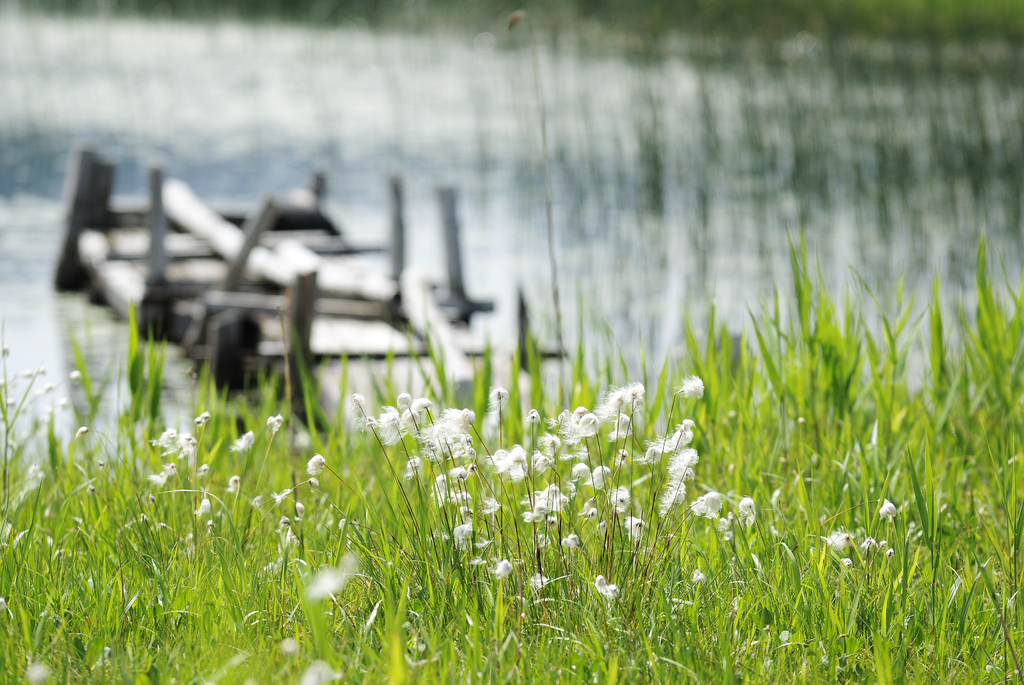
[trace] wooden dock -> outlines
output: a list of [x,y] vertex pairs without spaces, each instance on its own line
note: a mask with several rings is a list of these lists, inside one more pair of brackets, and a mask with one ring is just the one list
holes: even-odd
[[[392,236],[389,246],[372,248],[354,246],[320,209],[326,183],[322,175],[315,175],[309,187],[293,190],[283,197],[265,196],[246,213],[219,212],[203,202],[184,181],[165,177],[160,168],[149,169],[149,197],[127,206],[110,203],[115,167],[91,149],[81,147],[71,152],[65,184],[66,229],[55,280],[59,290],[84,290],[125,317],[134,305],[141,331],[181,345],[191,359],[208,362],[217,384],[231,388],[243,388],[246,376],[262,369],[283,369],[288,358],[293,378],[300,378],[299,367],[341,357],[378,359],[390,356],[428,355],[428,344],[443,358],[447,377],[462,393],[472,388],[473,367],[470,358],[483,352],[484,345],[467,326],[473,314],[493,310],[493,303],[471,300],[464,288],[455,188],[437,189],[448,272],[447,297],[439,300],[436,286],[419,270],[406,264],[402,179],[396,175],[389,179]],[[389,251],[389,274],[368,253]]]

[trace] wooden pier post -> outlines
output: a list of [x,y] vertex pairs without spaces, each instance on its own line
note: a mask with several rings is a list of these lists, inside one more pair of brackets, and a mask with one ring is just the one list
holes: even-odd
[[450,311],[454,310],[456,319],[467,324],[473,313],[493,311],[493,301],[473,301],[466,296],[461,258],[460,229],[457,214],[457,193],[455,188],[446,186],[437,188],[437,194],[442,221],[446,254],[449,288],[449,296],[441,305]]
[[163,187],[163,170],[159,167],[151,167],[148,172],[150,206],[148,216],[148,225],[150,232],[149,268],[146,282],[148,286],[162,285],[165,281],[165,272],[167,264],[167,256],[165,248],[165,239],[168,229],[168,222],[163,207],[162,193]]
[[290,315],[290,330],[288,334],[292,339],[288,341],[290,350],[289,369],[293,391],[292,403],[293,409],[300,417],[305,417],[305,379],[313,379],[313,357],[311,349],[311,341],[312,325],[317,294],[317,274],[315,270],[297,274],[294,285],[291,290]]
[[394,173],[389,177],[390,199],[391,229],[391,276],[396,282],[400,282],[405,265],[405,233],[404,210],[404,194],[403,181],[400,174]]
[[461,258],[459,227],[456,209],[457,196],[455,188],[448,186],[437,188],[437,193],[442,220],[448,277],[450,300],[467,302],[464,285]]
[[218,313],[210,317],[206,324],[209,364],[211,373],[218,387],[242,388],[244,383],[244,366],[242,362],[241,349],[243,345],[246,317],[246,312],[234,309],[230,309]]
[[313,174],[310,181],[310,189],[316,201],[316,205],[319,207],[326,194],[326,174],[321,170],[316,170]]
[[55,276],[55,285],[58,290],[77,290],[86,285],[88,274],[81,261],[78,249],[78,239],[85,228],[107,229],[109,222],[108,207],[113,178],[113,165],[103,161],[95,151],[88,147],[77,147],[69,154],[63,194],[67,213],[65,219],[65,237]]
[[518,344],[520,359],[520,367],[524,372],[529,373],[529,362],[530,326],[528,310],[522,286],[518,287]]

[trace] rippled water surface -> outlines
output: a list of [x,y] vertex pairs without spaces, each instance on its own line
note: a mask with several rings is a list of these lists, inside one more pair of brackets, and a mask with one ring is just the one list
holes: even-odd
[[[777,284],[785,288],[790,238],[803,232],[828,284],[839,286],[861,275],[884,295],[903,273],[910,288],[928,287],[937,276],[946,294],[969,297],[977,239],[983,232],[1012,275],[1021,265],[1024,166],[1024,88],[1022,51],[998,44],[974,48],[847,44],[825,48],[806,35],[773,45],[669,41],[657,46],[624,46],[594,37],[541,38],[539,52],[551,156],[559,269],[570,343],[578,323],[631,350],[639,340],[657,357],[676,343],[683,314],[702,316],[712,299],[726,325],[737,331]],[[314,167],[328,171],[330,211],[352,235],[372,240],[386,237],[385,176],[396,169],[406,176],[413,261],[443,276],[434,188],[441,182],[460,187],[466,281],[471,295],[496,299],[499,311],[475,324],[497,339],[513,333],[515,288],[522,284],[542,326],[552,331],[542,160],[533,67],[525,35],[400,34],[276,25],[158,23],[124,19],[60,19],[0,13],[0,310],[14,368],[48,364],[56,375],[67,371],[67,329],[88,330],[99,357],[124,335],[102,311],[49,290],[61,230],[60,192],[67,148],[75,141],[91,141],[118,164],[115,194],[142,195],[145,166],[158,163],[211,200],[252,203],[261,192],[303,185]]]

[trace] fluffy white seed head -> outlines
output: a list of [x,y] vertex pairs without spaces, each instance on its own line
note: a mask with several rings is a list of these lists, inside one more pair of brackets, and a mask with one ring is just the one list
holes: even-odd
[[697,584],[703,583],[706,579],[706,577],[699,569],[695,569],[691,577],[692,583]]
[[240,486],[241,482],[240,476],[234,475],[229,479],[227,491],[229,493],[234,493],[238,491]]
[[279,413],[279,415],[268,417],[266,424],[272,436],[283,426],[284,421],[283,417]]
[[235,440],[231,448],[231,451],[242,453],[246,452],[254,445],[254,435],[252,431],[248,431],[242,436]]
[[204,411],[198,416],[194,420],[194,422],[197,427],[204,427],[211,417],[210,413],[208,411]]
[[881,520],[891,521],[895,518],[898,512],[894,504],[887,499],[885,499],[879,510],[879,516]]
[[694,375],[684,380],[678,391],[679,394],[686,398],[701,398],[704,393],[704,384],[701,378]]
[[756,517],[756,511],[755,504],[752,498],[748,497],[744,497],[740,502],[738,508],[738,517],[741,523],[742,523],[749,527],[753,524]]
[[513,570],[512,564],[506,559],[499,560],[492,572],[496,577],[497,580],[501,580],[509,576]]
[[619,589],[615,584],[611,584],[607,582],[603,575],[598,575],[595,580],[595,586],[598,592],[607,600],[611,601],[615,599],[619,596]]
[[710,519],[717,518],[722,508],[722,502],[721,495],[715,491],[711,491],[701,496],[691,504],[691,510],[695,515],[702,516]]
[[315,454],[307,463],[307,474],[314,477],[320,475],[326,467],[326,460],[321,454]]
[[561,542],[562,546],[571,549],[579,549],[582,545],[581,541],[578,535],[573,533],[566,536],[568,537],[563,538]]
[[204,497],[199,507],[195,512],[195,515],[198,517],[203,516],[209,513],[211,509],[211,505],[209,499]]
[[82,426],[76,431],[75,439],[78,439],[85,435],[90,430],[87,426]]

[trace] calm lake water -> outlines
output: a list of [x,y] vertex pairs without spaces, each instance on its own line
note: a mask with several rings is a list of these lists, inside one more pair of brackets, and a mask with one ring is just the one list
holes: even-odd
[[[657,46],[626,45],[595,36],[565,35],[539,39],[540,67],[548,124],[560,277],[570,345],[581,325],[635,358],[640,340],[654,360],[679,344],[680,323],[687,313],[700,320],[714,300],[720,320],[738,331],[776,286],[787,288],[789,241],[802,231],[827,283],[838,288],[862,276],[888,300],[899,276],[922,293],[939,277],[945,295],[970,301],[976,244],[983,232],[1015,282],[1024,243],[1024,52],[998,43],[974,49],[862,42],[825,47],[806,34],[778,43],[667,41]],[[147,164],[159,163],[211,201],[251,203],[263,192],[304,185],[313,168],[327,170],[330,213],[353,235],[369,240],[386,238],[386,175],[398,169],[406,178],[412,261],[440,277],[444,274],[434,187],[443,182],[460,187],[467,289],[473,296],[495,299],[498,311],[474,324],[497,340],[515,333],[515,288],[523,286],[542,330],[553,331],[538,110],[527,33],[462,34],[373,32],[357,25],[334,29],[221,22],[190,24],[110,18],[71,19],[30,16],[9,11],[0,14],[0,310],[14,370],[46,364],[53,378],[68,372],[68,330],[89,342],[95,360],[109,359],[125,333],[103,310],[51,292],[51,276],[61,234],[60,194],[67,150],[75,141],[90,141],[118,164],[115,195],[142,195]]]

